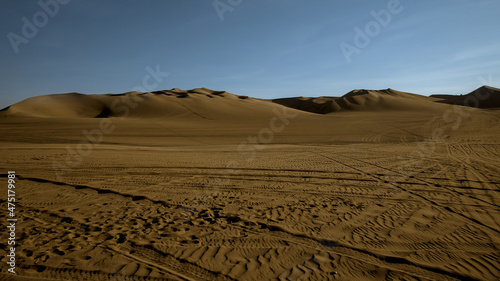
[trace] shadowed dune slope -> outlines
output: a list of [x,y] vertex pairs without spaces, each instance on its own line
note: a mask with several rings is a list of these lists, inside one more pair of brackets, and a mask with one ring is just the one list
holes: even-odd
[[289,107],[305,111],[322,114],[326,114],[334,112],[351,111],[424,111],[433,112],[442,111],[446,109],[442,104],[436,103],[439,99],[398,91],[390,89],[384,90],[354,90],[341,97],[321,97],[317,98],[303,97],[276,99],[273,102]]
[[217,120],[230,118],[245,119],[260,117],[266,118],[273,113],[273,109],[282,109],[282,106],[268,101],[236,95],[222,91],[215,91],[203,88],[188,90],[175,89],[169,90],[144,93],[136,92],[130,92],[122,94],[88,95],[75,93],[47,95],[29,98],[2,110],[0,116],[50,117],[55,118],[95,118],[118,117],[141,118],[167,118],[172,117]]
[[477,89],[466,95],[432,95],[431,97],[439,99],[438,103],[439,102],[448,104],[461,105],[473,107],[484,108],[496,108],[500,107],[500,89],[488,86],[484,86]]

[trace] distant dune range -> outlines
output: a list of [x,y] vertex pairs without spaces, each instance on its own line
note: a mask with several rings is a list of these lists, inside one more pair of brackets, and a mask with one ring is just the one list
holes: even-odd
[[[223,119],[229,117],[240,119],[247,119],[256,116],[267,116],[274,110],[284,106],[304,112],[319,114],[327,114],[336,112],[357,111],[420,111],[437,112],[446,110],[448,104],[471,106],[481,108],[500,108],[500,89],[484,86],[466,95],[461,96],[447,95],[423,96],[389,89],[383,90],[354,90],[341,97],[296,97],[267,100],[237,95],[222,91],[215,91],[204,88],[189,90],[175,89],[143,93],[133,92],[117,94],[88,95],[76,93],[45,95],[29,98],[4,109],[0,112],[0,116],[48,117],[56,118],[95,118],[116,117],[145,118],[192,117],[208,119]],[[477,99],[466,100],[475,95]],[[116,99],[120,97],[125,99]]]
[[277,99],[273,101],[282,105],[314,113],[326,114],[334,112],[349,111],[385,111],[389,110],[420,111],[439,111],[444,109],[439,103],[449,104],[474,106],[474,103],[465,103],[466,97],[471,96],[486,97],[480,101],[477,107],[482,108],[493,108],[500,107],[500,89],[484,86],[464,96],[445,95],[433,96],[428,97],[389,89],[383,90],[354,90],[341,97],[324,97],[314,98],[306,97]]

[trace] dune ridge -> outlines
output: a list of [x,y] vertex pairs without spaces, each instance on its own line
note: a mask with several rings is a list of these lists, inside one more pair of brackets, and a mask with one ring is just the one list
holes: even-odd
[[[426,96],[394,90],[389,88],[384,90],[372,90],[360,89],[354,90],[340,97],[320,97],[316,98],[308,97],[298,97],[277,99],[273,100],[274,102],[288,107],[319,114],[327,114],[336,112],[355,111],[416,111],[439,112],[447,109],[442,104],[461,105],[469,106],[471,104],[465,104],[463,99],[451,102],[445,102],[452,99],[450,98],[439,96]],[[500,102],[496,102],[500,94],[493,94],[488,100],[484,100],[476,107],[483,108],[489,108],[500,107]],[[496,89],[490,87],[484,86],[472,93],[485,91],[482,89]],[[492,103],[490,100],[496,100]]]
[[[268,100],[237,95],[223,91],[216,91],[205,88],[198,88],[190,90],[174,89],[142,93],[138,92],[130,92],[119,94],[88,95],[79,93],[55,94],[32,97],[5,108],[0,112],[0,116],[16,116],[62,118],[104,118],[113,117],[146,118],[169,118],[174,117],[216,120],[225,119],[229,117],[243,119],[254,118],[258,116],[268,117],[269,113],[274,109],[279,109],[284,106],[301,113],[326,114],[350,111],[412,111],[441,112],[447,109],[449,105],[463,105],[484,108],[495,108],[500,107],[500,90],[492,87],[484,86],[464,96],[438,95],[429,97],[390,89],[380,90],[354,90],[340,97],[297,97]],[[469,97],[482,97],[477,104],[468,102]]]
[[271,110],[281,106],[263,100],[236,95],[223,91],[215,91],[204,88],[185,90],[174,88],[175,89],[142,93],[138,92],[130,92],[118,94],[87,95],[79,93],[56,94],[39,96],[29,98],[6,108],[1,112],[0,116],[15,116],[61,118],[103,118],[112,117],[145,118],[167,118],[172,117],[204,119],[223,119],[229,116],[240,118],[252,118],[255,114],[267,116]]
[[485,108],[496,108],[500,107],[500,89],[488,86],[483,86],[465,95],[431,95],[431,97],[439,99],[438,103],[439,102],[448,104],[459,105],[463,105],[472,107]]

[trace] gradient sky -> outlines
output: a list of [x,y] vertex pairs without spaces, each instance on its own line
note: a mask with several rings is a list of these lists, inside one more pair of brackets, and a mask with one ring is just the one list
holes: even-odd
[[[59,11],[43,25],[43,10],[37,1],[3,0],[0,5],[0,32],[3,36],[0,45],[0,108],[32,96],[55,93],[78,92],[90,94],[127,92],[142,84],[148,66],[170,73],[153,90],[176,88],[188,89],[203,87],[262,98],[271,98],[293,96],[340,96],[356,88],[378,89],[389,88],[426,95],[441,93],[465,94],[484,84],[500,88],[500,0],[400,0],[399,14],[392,14],[390,22],[352,57],[349,64],[340,48],[342,42],[356,46],[354,40],[356,27],[362,30],[375,19],[370,12],[386,10],[391,0],[217,0],[221,5],[237,4],[220,17],[212,0],[111,0],[107,1],[71,0],[66,4],[59,4]],[[8,36],[11,32],[23,37],[23,16],[32,23],[35,14],[42,23],[35,35],[19,45],[17,55]],[[40,0],[47,3],[55,0]]]

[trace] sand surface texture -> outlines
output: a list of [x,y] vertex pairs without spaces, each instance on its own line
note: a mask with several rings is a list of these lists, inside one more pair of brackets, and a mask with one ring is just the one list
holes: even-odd
[[[5,187],[7,170],[16,170],[17,254],[17,275],[6,273],[6,256],[2,254],[0,279],[9,280],[500,280],[500,112],[495,105],[500,94],[497,89],[489,88],[490,97],[479,91],[480,109],[454,105],[467,97],[427,97],[391,90],[374,91],[356,90],[342,97],[298,98],[263,100],[200,88],[189,91],[177,89],[142,94],[134,92],[120,95],[83,95],[77,93],[36,97],[20,102],[0,112],[1,168]],[[6,229],[6,211],[1,211],[1,229]],[[2,249],[7,249],[6,237],[2,236]],[[1,199],[2,206],[6,206],[6,194]]]

